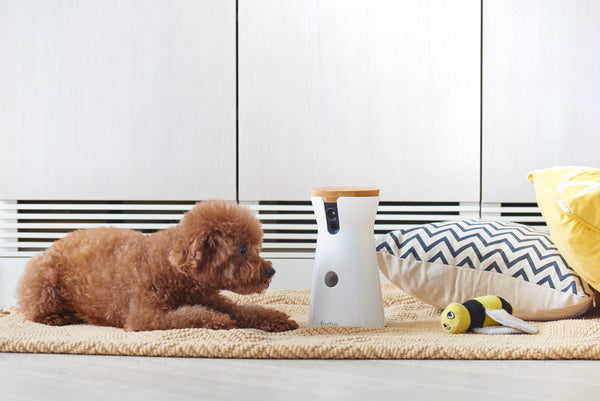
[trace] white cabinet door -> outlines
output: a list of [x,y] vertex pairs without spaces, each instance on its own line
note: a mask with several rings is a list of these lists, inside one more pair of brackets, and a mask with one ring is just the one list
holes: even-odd
[[240,158],[239,195],[241,200],[300,200],[309,198],[311,187],[330,185],[374,186],[381,188],[382,200],[427,201],[479,201],[480,55],[480,2],[472,0],[421,0],[399,1],[369,0],[242,0],[239,4],[239,126]]
[[593,0],[486,0],[484,4],[483,53],[483,202],[535,202],[533,187],[527,180],[527,171],[561,165],[583,165],[600,167],[600,2]]
[[236,198],[235,123],[236,92],[235,49],[235,0],[40,0],[18,1],[0,0],[0,199],[128,199],[191,200],[211,197]]

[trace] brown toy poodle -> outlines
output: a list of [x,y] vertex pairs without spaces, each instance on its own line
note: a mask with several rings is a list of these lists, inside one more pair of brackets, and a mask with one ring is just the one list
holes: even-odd
[[222,201],[203,201],[186,213],[178,225],[146,236],[136,231],[111,228],[101,228],[76,231],[57,241],[47,250],[29,261],[17,289],[18,307],[29,320],[52,325],[83,323],[120,327],[130,331],[185,328],[231,329],[236,328],[255,328],[267,331],[283,331],[295,329],[299,326],[284,313],[256,305],[239,305],[220,294],[220,290],[230,290],[242,294],[259,293],[267,288],[275,271],[270,263],[259,256],[263,234],[259,222],[248,208]]

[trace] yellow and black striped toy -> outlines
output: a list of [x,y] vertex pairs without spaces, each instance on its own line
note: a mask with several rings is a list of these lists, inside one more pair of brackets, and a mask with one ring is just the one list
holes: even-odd
[[514,311],[513,306],[503,298],[496,296],[489,295],[475,298],[462,303],[452,303],[442,312],[441,319],[442,326],[447,332],[452,334],[463,333],[470,330],[482,334],[507,334],[526,333],[533,334],[537,333],[537,328],[522,320],[512,315]]

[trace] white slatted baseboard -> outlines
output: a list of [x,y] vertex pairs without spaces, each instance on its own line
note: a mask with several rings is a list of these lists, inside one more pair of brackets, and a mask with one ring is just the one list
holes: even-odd
[[481,217],[485,219],[509,221],[534,226],[540,229],[546,229],[546,224],[536,203],[483,203],[481,210]]
[[107,226],[137,230],[148,233],[173,226],[178,222],[186,211],[193,207],[194,202],[140,202],[118,201],[101,202],[31,201],[5,201],[0,203],[0,257],[29,257],[49,247],[54,241],[63,237],[73,230]]
[[[314,257],[317,234],[317,228],[312,205],[309,201],[301,202],[286,202],[265,201],[253,203],[247,203],[257,214],[263,225],[264,234],[263,251],[264,256],[272,259],[277,258],[291,258],[298,259]],[[475,203],[417,203],[381,202],[379,206],[374,229],[375,236],[394,230],[429,222],[479,217],[479,206]]]
[[[98,202],[92,201],[78,202],[54,201],[0,201],[0,257],[29,257],[49,247],[53,241],[63,237],[73,230],[105,226],[139,230],[146,234],[175,225],[196,202],[145,202],[123,201]],[[482,217],[487,219],[508,220],[536,226],[545,226],[536,204],[483,204],[480,211],[479,204],[454,202],[426,203],[380,202],[374,232],[375,236],[394,230],[430,222]],[[312,206],[308,201],[291,202],[263,201],[259,202],[242,202],[255,212],[261,221],[264,232],[263,256],[269,258],[280,258],[301,259],[314,257],[317,229]]]

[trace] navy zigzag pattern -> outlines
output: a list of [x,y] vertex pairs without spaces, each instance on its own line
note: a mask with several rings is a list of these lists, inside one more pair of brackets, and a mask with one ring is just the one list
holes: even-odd
[[[556,283],[552,278],[552,272],[563,286],[561,292],[569,292],[578,295],[578,287],[585,295],[590,296],[583,281],[570,267],[547,235],[533,228],[514,223],[495,222],[470,220],[433,223],[388,233],[376,248],[377,252],[382,251],[401,258],[411,258],[415,260],[448,264],[474,269],[479,268],[483,270],[505,274],[528,281],[538,276],[536,284],[556,289]],[[513,253],[508,255],[499,246]],[[513,270],[520,267],[518,271]]]
[[[455,222],[453,226],[445,229],[434,232],[430,231],[428,227],[424,226],[400,231],[404,236],[409,233],[417,230],[421,230],[427,233],[431,239],[431,237],[438,236],[447,233],[451,234],[457,241],[463,241],[474,237],[483,238],[478,232],[481,231],[485,232],[489,237],[496,238],[501,234],[509,236],[519,242],[525,242],[530,241],[538,244],[546,250],[553,250],[557,252],[557,249],[555,245],[541,238],[539,233],[529,232],[514,230],[504,227],[502,229],[498,229],[499,233],[493,233],[484,226],[479,225],[469,228],[462,227]],[[453,227],[460,227],[465,233],[473,231],[471,234],[461,236]],[[399,243],[398,237],[393,236],[399,249],[406,243]],[[505,241],[504,239],[500,239],[496,242],[491,242],[486,244],[487,246]],[[518,231],[522,233],[523,237],[517,236],[513,231]],[[468,222],[462,222],[466,224]]]
[[[494,249],[483,255],[476,244],[471,242],[455,250],[451,242],[445,237],[441,238],[428,246],[421,237],[412,237],[411,239],[403,242],[401,248],[405,247],[409,241],[417,241],[421,247],[426,253],[437,247],[442,243],[446,244],[447,249],[455,259],[462,253],[469,249],[471,249],[481,263],[482,263],[498,253],[506,265],[509,269],[526,258],[536,275],[547,267],[548,265],[543,266],[538,269],[535,268],[535,263],[529,254],[522,255],[518,258],[511,260],[499,249]],[[559,258],[564,261],[561,255],[557,253],[543,255],[537,247],[529,246],[515,247],[510,242],[501,240],[488,242],[478,236],[484,246],[489,247],[500,244],[508,246],[512,252],[516,253],[525,250],[532,250],[537,256],[540,261],[550,258]],[[400,255],[401,258],[405,258],[411,254],[418,260],[421,261],[418,250],[411,246],[404,254]],[[557,261],[548,264],[558,267]],[[432,260],[426,260],[429,262]]]

